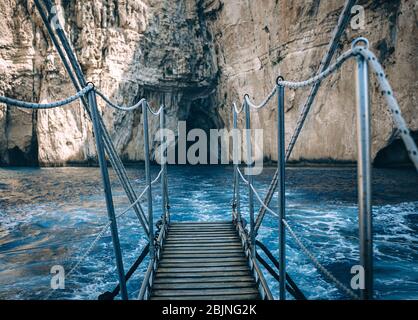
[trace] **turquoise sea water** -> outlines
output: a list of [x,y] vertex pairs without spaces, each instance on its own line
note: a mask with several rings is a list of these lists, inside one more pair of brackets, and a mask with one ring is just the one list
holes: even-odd
[[[112,289],[117,283],[110,232],[105,235],[76,272],[66,279],[65,290],[50,290],[50,268],[54,265],[63,265],[67,272],[83,254],[103,225],[107,223],[107,216],[98,168],[2,168],[0,172],[0,299],[96,299],[99,294]],[[358,226],[356,200],[356,168],[288,168],[287,173],[287,216],[289,222],[320,261],[348,286],[351,278],[350,268],[358,262]],[[373,194],[375,289],[376,297],[380,299],[418,299],[418,177],[414,169],[374,169]],[[232,167],[212,166],[178,166],[169,168],[169,185],[172,219],[177,221],[196,220],[225,220],[231,218],[232,183]],[[309,299],[345,299],[346,297],[322,276],[302,253],[292,239],[288,237],[287,253],[289,273]],[[126,270],[131,265],[147,242],[134,212],[130,212],[119,220],[119,230]],[[257,238],[267,245],[277,257],[278,251],[277,219],[267,216]],[[116,178],[112,175],[113,180],[116,212],[121,212],[129,204]],[[262,175],[255,177],[256,187],[264,196],[275,168],[265,168]],[[143,188],[144,170],[140,166],[128,168],[128,172],[138,193]],[[146,263],[144,263],[129,282],[130,298],[136,298]],[[156,185],[154,202],[156,219],[161,215],[159,185]],[[274,295],[278,295],[278,284],[266,274]],[[243,212],[246,212],[246,188],[242,185]],[[271,208],[276,210],[277,201],[272,201]],[[160,168],[154,167],[152,171],[155,176]]]

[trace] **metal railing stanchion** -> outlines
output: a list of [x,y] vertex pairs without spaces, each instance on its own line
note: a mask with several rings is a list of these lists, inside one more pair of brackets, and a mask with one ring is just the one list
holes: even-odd
[[[278,180],[278,204],[279,226],[279,263],[280,267],[279,271],[280,283],[279,281],[280,300],[286,300],[286,246],[285,227],[283,220],[286,218],[285,213],[285,141],[284,96],[284,87],[277,85],[278,103],[277,142],[277,146],[278,150],[277,154]],[[276,82],[283,79],[282,77],[278,77]]]
[[102,137],[102,132],[99,123],[99,118],[100,116],[98,112],[96,97],[94,90],[89,92],[88,96],[88,100],[91,110],[94,134],[96,142],[97,155],[104,187],[105,197],[108,215],[111,225],[112,242],[113,244],[121,292],[122,300],[128,300],[128,295],[126,285],[122,254],[120,245],[117,224],[114,208],[111,186],[105,155]]
[[[369,77],[368,64],[365,58],[361,54],[357,58],[357,70],[356,74],[357,82],[357,135],[358,157],[357,168],[358,166],[358,193],[359,225],[360,257],[360,263],[364,269],[364,289],[361,290],[361,299],[373,299],[373,258],[372,235],[372,218],[371,195],[371,139],[370,120],[369,85]],[[368,40],[363,38],[358,38],[353,43],[353,49],[359,42],[363,42],[368,47]]]
[[240,198],[240,194],[239,177],[238,173],[239,159],[240,159],[239,155],[238,136],[238,132],[237,121],[238,115],[235,109],[235,104],[233,107],[233,153],[234,175],[234,182],[235,186],[234,190],[235,194],[234,199],[235,197],[235,203],[234,203],[237,216],[237,222],[241,224],[241,217]]
[[252,158],[251,132],[250,115],[250,108],[244,96],[244,106],[246,122],[246,131],[247,153],[247,177],[248,181],[249,203],[250,229],[250,240],[252,256],[255,257],[255,250],[256,252],[255,243],[255,230],[254,207],[254,198],[253,191],[251,187],[253,183],[252,168],[253,163]]
[[149,140],[148,117],[148,104],[145,100],[142,105],[143,119],[144,151],[145,171],[146,185],[148,186],[147,193],[147,201],[148,209],[147,207],[148,215],[148,224],[150,247],[150,259],[154,259],[155,254],[154,233],[153,213],[152,200],[152,189],[150,167],[150,161]]

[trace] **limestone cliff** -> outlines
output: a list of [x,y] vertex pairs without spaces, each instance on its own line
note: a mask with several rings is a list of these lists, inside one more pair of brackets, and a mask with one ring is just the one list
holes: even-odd
[[[230,104],[247,93],[257,102],[270,90],[278,74],[293,80],[304,79],[316,72],[342,8],[344,1],[296,0],[265,0],[261,1],[223,0],[87,0],[83,1],[58,1],[60,17],[88,80],[92,81],[114,100],[122,104],[132,104],[144,96],[154,102],[154,108],[163,99],[168,106],[168,126],[175,130],[178,120],[187,120],[189,127],[214,128],[231,127]],[[0,26],[0,93],[21,99],[46,102],[61,98],[74,91],[31,0],[0,0],[0,16],[3,22]],[[0,164],[39,164],[50,165],[92,162],[95,152],[90,123],[78,102],[63,109],[33,112],[0,106]],[[365,29],[356,31],[350,29],[344,34],[339,52],[345,51],[356,36],[363,35],[370,39],[372,48],[383,62],[407,122],[413,130],[418,130],[418,121],[416,105],[418,84],[416,70],[417,58],[417,4],[411,0],[380,1],[358,1],[365,7],[366,19]],[[356,156],[355,141],[355,88],[353,80],[354,63],[348,63],[337,73],[324,82],[291,160],[330,161],[354,161]],[[143,160],[141,112],[125,113],[106,108],[100,105],[113,140],[124,161]],[[404,160],[404,156],[385,105],[372,78],[373,154],[377,162]],[[276,113],[273,105],[267,110],[252,114],[253,127],[265,128],[264,147],[266,158],[275,159]],[[288,140],[309,90],[286,91],[286,130]],[[151,121],[152,130],[158,129],[158,122]],[[392,148],[396,153],[384,152]]]

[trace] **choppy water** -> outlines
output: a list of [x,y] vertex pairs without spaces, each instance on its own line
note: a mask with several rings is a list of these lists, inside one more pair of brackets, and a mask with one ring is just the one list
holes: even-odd
[[[61,263],[68,271],[87,248],[107,219],[98,168],[11,168],[0,170],[0,299],[96,299],[99,294],[114,287],[116,280],[110,233],[106,234],[83,263],[78,271],[66,279],[66,289],[52,292],[50,288],[50,267]],[[290,223],[321,262],[343,282],[349,284],[351,266],[358,263],[358,236],[356,198],[356,172],[354,168],[289,168],[287,172],[287,215]],[[373,200],[375,267],[375,286],[378,299],[418,299],[418,178],[414,170],[374,170]],[[184,167],[169,167],[169,183],[172,218],[179,221],[229,219],[230,213],[232,168],[211,166],[201,167]],[[289,237],[287,252],[289,273],[310,299],[344,299],[343,295],[322,277]],[[130,213],[118,220],[126,269],[135,259],[146,242],[145,238],[134,213]],[[270,247],[277,257],[277,220],[267,216],[260,231],[259,239]],[[116,212],[120,212],[129,204],[119,184],[113,176]],[[268,168],[254,180],[262,195],[266,192],[274,169]],[[142,190],[144,173],[142,168],[129,168],[128,173],[133,180],[135,189]],[[145,263],[128,284],[131,297],[136,297]],[[161,215],[159,193],[156,189],[155,204],[155,217]],[[267,277],[276,296],[278,287],[271,277]],[[159,168],[155,167],[152,172],[155,176]]]

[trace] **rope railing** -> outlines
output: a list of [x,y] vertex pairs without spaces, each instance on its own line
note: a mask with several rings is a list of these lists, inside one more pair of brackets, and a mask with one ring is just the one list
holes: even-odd
[[[300,88],[318,83],[336,71],[350,58],[357,56],[363,56],[371,66],[377,78],[381,91],[385,98],[394,123],[396,127],[399,131],[402,139],[406,147],[408,155],[418,172],[418,150],[415,141],[411,136],[410,131],[402,115],[400,108],[385,74],[383,68],[373,53],[368,48],[352,46],[354,47],[347,51],[338,58],[336,62],[327,69],[319,74],[304,81],[295,82],[289,81],[277,81],[277,86],[283,86],[294,89]],[[269,204],[272,198],[278,182],[278,171],[276,171],[274,175],[263,203]],[[265,208],[261,207],[256,222],[256,230],[259,230],[264,213]]]
[[[87,83],[80,65],[61,24],[60,21],[53,19],[55,18],[51,11],[53,6],[50,0],[34,0],[35,5],[53,44],[58,53],[65,68],[74,86],[77,91],[81,90]],[[132,203],[137,197],[129,179],[125,168],[113,144],[109,134],[101,117],[98,119],[100,131],[96,133],[102,136],[104,147],[108,155],[109,159],[128,198]],[[147,221],[143,210],[140,204],[133,208],[141,225],[144,229],[147,235],[149,234],[148,230]],[[92,120],[92,107],[86,98],[82,96],[81,100],[87,114]]]
[[[121,295],[124,300],[128,298],[122,257],[117,226],[109,177],[105,156],[105,151],[123,187],[130,202],[136,204],[130,207],[133,208],[150,241],[150,252],[152,260],[153,258],[153,236],[152,206],[148,205],[148,218],[146,217],[128,177],[126,170],[115,148],[101,116],[98,111],[96,97],[97,99],[97,92],[89,89],[88,95],[79,97],[85,109],[93,124],[94,134],[105,194],[106,204],[109,222],[107,227],[111,226],[112,236],[112,241],[114,248],[116,264],[119,279]],[[94,86],[87,83],[80,64],[60,22],[54,21],[53,8],[54,3],[50,0],[34,0],[35,5],[53,43],[74,86],[77,91],[82,91],[81,88]],[[165,165],[162,165],[164,179],[162,179],[163,205],[163,215],[169,215],[168,208],[167,182]],[[149,173],[149,150],[145,152],[146,158],[146,176],[148,188],[144,191],[148,193],[148,203],[152,205],[151,184]],[[146,110],[155,115],[160,114],[160,123],[164,123],[164,114],[162,107],[157,111],[153,111],[149,106],[143,110],[143,114],[146,115]],[[144,117],[144,137],[148,135],[148,126],[145,130],[146,117]],[[26,107],[38,107],[33,104],[20,104],[20,106]],[[148,138],[144,144],[145,149],[148,149]],[[15,100],[7,100],[7,102],[15,103]]]
[[[100,230],[94,239],[89,246],[77,261],[70,269],[70,270],[66,275],[67,279],[78,269],[87,258],[100,240],[106,234],[110,227],[112,223],[110,220],[109,222],[102,226]],[[146,186],[143,190],[138,197],[135,202],[130,205],[125,209],[116,215],[116,219],[119,219],[128,213],[144,196],[148,190],[150,186]],[[155,179],[151,183],[152,185],[158,182],[164,170],[160,170]]]
[[111,101],[106,95],[102,93],[99,89],[95,88],[95,91],[99,97],[100,97],[105,101],[107,105],[115,109],[122,111],[133,111],[137,109],[142,108],[145,103],[148,109],[154,116],[158,116],[165,107],[162,104],[160,107],[157,111],[154,111],[150,106],[148,102],[145,98],[141,98],[138,102],[131,106],[127,106],[127,107],[119,105]]
[[[360,298],[356,295],[348,288],[343,284],[328,270],[316,259],[313,253],[306,248],[303,243],[300,239],[291,228],[288,223],[284,218],[283,220],[284,224],[289,231],[292,236],[295,240],[295,241],[302,250],[309,258],[316,267],[320,271],[340,289],[349,296],[353,298],[357,299]],[[267,206],[262,200],[254,186],[251,183],[250,186],[254,193],[261,206],[262,206],[271,214],[275,217],[279,219],[279,215]],[[243,182],[248,185],[249,183],[245,178],[239,168],[237,171]]]
[[[297,299],[300,300],[307,300],[306,296],[304,294],[290,276],[286,271],[285,276],[287,281],[286,288],[290,287],[293,291],[292,295]],[[268,258],[273,265],[280,271],[281,267],[280,268],[280,264],[269,249],[261,242],[257,240],[256,239],[256,244],[264,253]],[[269,271],[274,278],[278,281],[280,282],[280,277],[274,270],[271,266]],[[259,255],[261,257],[258,253],[257,255],[257,259],[259,259]],[[267,269],[269,268],[264,264],[263,264],[266,268]]]
[[283,219],[283,222],[292,237],[300,248],[311,261],[319,271],[323,273],[326,277],[334,283],[336,287],[345,293],[352,298],[357,299],[361,298],[357,295],[334,276],[326,267],[322,265],[312,252],[305,246],[300,238],[296,234],[285,219]]
[[83,97],[93,89],[93,85],[89,84],[74,95],[59,101],[48,103],[35,103],[23,101],[3,96],[0,96],[0,103],[3,103],[9,106],[11,106],[29,109],[51,109],[65,106]]
[[[85,259],[110,226],[113,239],[121,288],[123,298],[127,297],[122,260],[118,235],[116,220],[131,210],[134,209],[150,241],[150,246],[151,268],[146,277],[148,283],[143,283],[140,296],[146,296],[147,287],[152,281],[152,274],[157,264],[154,239],[151,185],[155,183],[164,175],[162,182],[163,216],[166,212],[168,205],[166,173],[164,165],[155,179],[151,182],[149,171],[149,148],[147,111],[156,116],[160,116],[160,126],[164,125],[164,104],[155,112],[144,97],[136,104],[126,107],[114,103],[92,84],[87,84],[79,64],[62,28],[55,26],[56,37],[50,23],[51,16],[44,13],[39,0],[34,0],[36,5],[51,37],[75,86],[77,93],[60,101],[48,103],[33,103],[0,96],[0,102],[12,106],[31,109],[48,109],[62,107],[80,99],[92,120],[93,124],[99,160],[105,192],[109,221],[100,231],[88,249],[75,264],[67,275],[73,274]],[[239,110],[234,102],[235,116],[245,110],[246,116],[246,128],[250,128],[249,107],[258,110],[264,108],[280,88],[297,89],[308,86],[317,86],[326,78],[338,70],[348,60],[353,57],[364,59],[373,70],[377,78],[380,89],[385,98],[395,126],[398,130],[412,162],[418,171],[418,151],[391,87],[385,75],[383,68],[373,53],[366,47],[355,46],[359,41],[355,41],[351,49],[339,56],[334,64],[325,68],[318,74],[304,81],[286,81],[277,79],[275,87],[270,91],[260,104],[254,104],[246,94]],[[147,185],[137,198],[128,179],[125,168],[116,152],[102,119],[97,110],[96,96],[101,97],[108,106],[123,111],[132,111],[142,107],[144,118],[144,150],[146,157],[145,166]],[[352,297],[358,298],[354,293],[335,278],[315,257],[291,228],[285,219],[268,207],[279,179],[277,172],[274,176],[266,197],[263,201],[253,184],[251,174],[246,179],[237,166],[236,171],[248,186],[250,195],[251,241],[251,259],[255,259],[255,236],[263,218],[262,212],[266,211],[279,218],[299,246],[319,270],[335,283],[337,287]],[[105,148],[126,193],[132,205],[115,216],[109,178],[105,162]],[[252,195],[254,195],[261,206],[259,215],[254,223]],[[148,218],[140,205],[140,200],[147,193],[148,202]],[[50,0],[43,0],[44,5],[49,13],[52,5]],[[247,137],[247,154],[251,155],[251,138]],[[238,189],[234,186],[234,198]],[[356,1],[348,0],[346,5]],[[248,165],[250,172],[252,165]]]
[[[399,131],[410,158],[418,172],[418,153],[415,141],[412,137],[408,128],[406,122],[402,116],[400,108],[385,74],[382,66],[379,62],[374,54],[368,48],[368,41],[362,37],[353,42],[352,47],[337,58],[335,62],[316,75],[302,81],[287,81],[277,78],[276,85],[260,104],[253,104],[246,93],[240,109],[237,108],[237,104],[233,102],[234,122],[234,128],[236,128],[236,117],[245,109],[249,107],[258,110],[264,108],[280,88],[285,88],[296,89],[319,84],[326,78],[341,68],[342,65],[351,58],[357,57],[359,72],[364,69],[361,61],[369,65],[373,72],[377,76],[377,81],[383,95],[384,95],[395,126]],[[250,195],[255,197],[260,204],[260,208],[255,227],[256,234],[261,225],[265,211],[278,218],[294,239],[300,248],[307,256],[317,268],[321,272],[341,290],[352,298],[357,299],[360,297],[343,284],[315,258],[314,254],[308,250],[301,240],[291,228],[286,219],[281,217],[269,207],[276,186],[279,181],[278,169],[276,172],[271,183],[264,202],[253,184],[250,176],[246,179],[237,165],[234,165],[234,175],[238,175],[243,182],[249,186]],[[368,112],[367,110],[363,111],[363,108],[368,108],[367,101],[368,94],[366,86],[368,82],[364,82],[363,78],[359,78],[359,82],[358,103],[367,105],[360,107],[361,112]],[[359,197],[359,210],[364,214],[369,214],[371,209],[363,206],[368,206],[367,201],[363,195],[361,205]],[[234,212],[239,212],[239,208],[236,208],[236,194],[238,189],[236,177],[234,177]],[[364,149],[360,165],[364,167],[363,161],[367,161],[367,149]],[[359,140],[359,147],[367,148],[362,139],[367,139],[367,133],[360,132],[366,135]],[[246,110],[246,128],[249,129],[249,114]],[[365,185],[363,180],[362,175],[359,178],[359,184]],[[360,119],[359,126],[368,125],[363,123],[364,119]],[[370,259],[364,257],[367,253],[363,252],[360,259]],[[361,292],[363,297],[368,296],[369,292]],[[358,42],[364,42],[366,46],[359,46]],[[364,77],[367,72],[367,68],[366,71],[358,77]],[[279,108],[283,107],[283,103],[279,100]],[[364,237],[364,232],[360,231],[360,238]],[[363,192],[367,193],[366,197],[369,196],[369,190]],[[366,126],[360,130],[369,130]],[[250,197],[250,206],[252,201]],[[366,212],[361,210],[369,210]],[[252,142],[247,141],[247,144]]]

